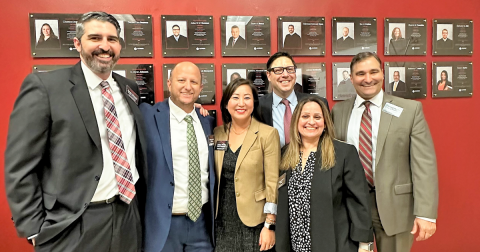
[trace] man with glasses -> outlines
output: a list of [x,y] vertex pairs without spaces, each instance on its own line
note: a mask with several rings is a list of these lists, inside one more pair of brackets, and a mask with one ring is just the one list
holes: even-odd
[[180,29],[179,25],[176,24],[172,26],[172,29],[173,35],[169,36],[167,39],[167,48],[172,48],[177,49],[184,48],[182,49],[188,48],[188,41],[186,37],[180,34]]
[[[277,129],[279,133],[281,145],[282,147],[289,142],[289,130],[292,113],[298,103],[298,101],[309,96],[309,94],[302,93],[294,91],[294,86],[296,82],[296,65],[292,57],[287,52],[277,52],[268,59],[267,64],[267,75],[270,85],[272,86],[273,92],[259,98],[260,107],[260,111],[265,123]],[[324,103],[328,106],[328,102],[325,98],[321,98]]]

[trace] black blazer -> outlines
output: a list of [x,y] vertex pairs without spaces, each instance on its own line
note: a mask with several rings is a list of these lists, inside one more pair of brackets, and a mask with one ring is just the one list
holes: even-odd
[[[102,150],[101,142],[97,123],[87,84],[79,62],[74,67],[43,73],[29,74],[23,83],[10,118],[7,147],[5,154],[5,180],[7,197],[19,237],[26,237],[37,234],[36,243],[41,245],[59,234],[82,215],[93,197],[103,170]],[[142,219],[145,198],[147,170],[146,165],[146,145],[144,133],[144,123],[139,109],[136,104],[129,96],[126,89],[127,85],[138,94],[137,84],[113,72],[113,77],[118,84],[131,110],[136,128],[136,167],[140,176],[135,186]]]
[[234,40],[233,36],[231,37],[230,37],[228,42],[226,48],[234,48],[239,49],[246,48],[246,43],[245,39],[241,36],[239,36],[235,44],[236,45],[232,45]]
[[186,49],[189,47],[188,44],[188,40],[185,36],[181,35],[179,35],[178,43],[177,41],[174,36],[175,35],[172,35],[168,37],[166,42],[167,42],[166,46],[167,48],[180,49]]
[[[274,94],[270,93],[266,95],[259,98],[259,104],[258,108],[261,110],[259,112],[262,117],[264,123],[273,127],[272,107],[273,101],[273,95]],[[305,98],[311,95],[311,94],[302,93],[298,92],[295,91],[295,95],[297,96],[298,103],[300,100]],[[328,102],[325,98],[321,97],[319,98],[324,102],[327,107],[328,109],[329,107]]]
[[[363,169],[357,152],[354,146],[335,140],[334,145],[336,156],[336,163],[334,167],[326,171],[321,170],[321,158],[320,151],[317,152],[315,170],[312,180],[311,195],[311,222],[312,252],[358,252],[358,242],[373,242],[373,233],[371,217],[368,187]],[[291,244],[288,199],[288,185],[292,170],[287,170],[285,183],[279,188],[276,224],[276,252],[292,252]]]
[[394,83],[394,81],[390,83],[390,91],[393,92],[405,92],[406,90],[406,86],[405,82],[404,82],[400,80],[399,80],[396,91],[393,91],[395,81]]

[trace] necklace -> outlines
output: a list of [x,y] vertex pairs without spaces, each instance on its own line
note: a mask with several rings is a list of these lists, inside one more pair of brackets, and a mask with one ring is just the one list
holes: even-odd
[[235,133],[237,135],[241,135],[242,134],[247,130],[248,130],[249,127],[245,128],[244,130],[239,133],[235,130],[233,126],[229,127],[232,129],[233,133]]

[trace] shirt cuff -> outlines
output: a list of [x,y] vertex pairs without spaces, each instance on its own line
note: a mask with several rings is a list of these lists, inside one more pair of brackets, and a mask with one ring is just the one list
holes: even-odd
[[33,235],[28,237],[27,239],[30,240],[37,237],[38,235],[39,234],[35,234]]
[[424,217],[420,217],[418,216],[415,218],[417,218],[428,221],[434,223],[436,223],[436,219],[432,219]]
[[264,206],[264,213],[269,214],[271,214],[276,215],[277,213],[277,204],[269,202],[266,202]]

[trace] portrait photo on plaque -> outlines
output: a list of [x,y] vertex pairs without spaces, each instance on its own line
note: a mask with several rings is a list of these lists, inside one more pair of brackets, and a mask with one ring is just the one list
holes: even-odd
[[173,15],[162,15],[162,53],[164,57],[214,57],[214,52],[213,17],[211,16]]
[[333,95],[333,100],[346,100],[356,95],[356,91],[351,81],[350,74],[351,74],[350,69],[350,62],[338,62],[336,63],[332,63],[332,74],[333,82],[332,80],[333,87],[332,85]]
[[30,29],[30,40],[32,57],[37,58],[41,58],[54,57],[58,58],[63,57],[78,57],[79,54],[74,44],[74,39],[76,35],[76,24],[81,15],[79,14],[65,14],[43,13],[29,13]]
[[152,18],[150,15],[118,14],[112,14],[117,20],[119,24],[121,29],[119,35],[119,41],[122,46],[121,53],[121,57],[153,57],[153,47],[152,24]]
[[385,82],[384,91],[388,94],[404,98],[411,99],[418,99],[426,97],[426,62],[384,62],[384,68]]
[[367,51],[376,53],[377,47],[377,23],[376,18],[357,18],[335,17],[332,20],[332,55],[355,55],[358,53]]
[[[297,79],[294,89],[297,92],[312,94],[314,94],[324,98],[326,98],[326,78],[325,63],[319,62],[321,63],[297,63],[296,75]],[[299,83],[300,87],[297,86]]]
[[244,64],[222,64],[222,90],[224,91],[228,84],[233,80],[237,78],[244,78],[250,80],[254,84],[257,89],[259,96],[262,96],[269,93],[269,83],[265,68],[265,64],[251,64],[248,63]]
[[271,40],[270,37],[270,18],[265,16],[221,16],[221,36],[222,56],[270,56],[270,51]]
[[433,55],[473,55],[473,21],[465,19],[454,19],[450,20],[444,19],[441,20],[436,18],[433,22],[433,43],[432,47]]
[[384,27],[385,31],[384,45],[385,55],[426,55],[426,40],[427,24],[426,19],[391,18],[386,18]]
[[295,56],[323,56],[325,53],[325,17],[278,17],[278,50],[287,52]]
[[473,95],[472,62],[433,62],[432,75],[432,95],[434,98],[439,97],[470,97]]
[[[195,102],[204,105],[215,104],[215,77],[214,64],[199,63],[201,64],[195,64],[199,69],[201,74],[201,78],[202,88],[199,97]],[[168,82],[170,78],[172,71],[176,64],[163,64],[163,82],[164,100],[171,96],[168,87]]]
[[[155,103],[154,82],[154,77],[153,64],[116,64],[113,69],[112,72],[128,79],[135,81],[138,86],[139,92],[140,101],[148,103],[152,105]],[[32,71],[33,73],[40,72],[47,72],[60,69],[72,67],[74,65],[34,65]]]

